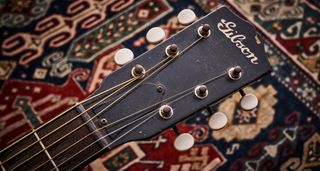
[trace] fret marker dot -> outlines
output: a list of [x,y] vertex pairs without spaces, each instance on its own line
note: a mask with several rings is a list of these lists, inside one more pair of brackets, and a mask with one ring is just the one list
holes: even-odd
[[146,38],[149,43],[158,43],[164,39],[165,37],[165,32],[162,28],[158,27],[153,27],[155,28],[151,28],[148,32],[147,31]]
[[195,21],[196,20],[196,16],[194,12],[190,9],[185,9],[180,12],[179,13],[177,17],[178,18],[178,22],[183,25],[188,25]]
[[133,53],[130,49],[126,48],[124,48],[119,50],[118,50],[115,55],[114,58],[115,63],[119,65],[123,65],[129,62],[134,58],[134,54]]

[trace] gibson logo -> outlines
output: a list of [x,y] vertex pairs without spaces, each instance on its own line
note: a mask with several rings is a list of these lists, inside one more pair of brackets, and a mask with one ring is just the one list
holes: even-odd
[[218,28],[225,36],[231,40],[231,42],[235,44],[237,48],[239,48],[241,51],[246,57],[246,58],[250,59],[251,63],[254,64],[258,64],[258,59],[253,52],[251,52],[249,48],[241,42],[247,38],[243,35],[239,34],[236,33],[238,32],[233,29],[234,27],[235,29],[236,25],[234,22],[228,22],[224,19],[220,19],[222,20],[217,24]]

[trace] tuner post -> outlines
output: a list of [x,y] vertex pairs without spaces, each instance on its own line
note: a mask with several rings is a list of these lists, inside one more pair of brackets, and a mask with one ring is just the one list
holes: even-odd
[[134,66],[131,71],[131,75],[134,77],[141,77],[142,78],[144,76],[145,72],[145,70],[143,66],[139,64],[138,64]]
[[161,117],[161,118],[166,119],[166,120],[171,118],[173,115],[173,111],[172,107],[171,107],[168,105],[164,105],[159,108],[159,113]]
[[234,67],[233,67],[228,70],[228,74],[231,79],[233,80],[237,80],[241,78],[242,74],[242,68],[240,66],[236,66]]
[[168,46],[167,46],[165,50],[166,55],[169,57],[175,57],[179,54],[179,50],[176,44],[172,44]]
[[209,37],[211,33],[210,26],[209,24],[205,24],[201,26],[198,28],[198,34],[200,37],[204,37],[205,38]]
[[194,88],[194,93],[197,98],[199,99],[203,99],[207,97],[208,95],[208,90],[207,86],[203,85],[198,85],[200,86],[196,86],[195,90]]

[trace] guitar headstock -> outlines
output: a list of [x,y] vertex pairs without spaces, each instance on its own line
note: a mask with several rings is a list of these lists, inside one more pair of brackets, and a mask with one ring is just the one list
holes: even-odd
[[[160,44],[136,58],[109,76],[102,82],[101,86],[92,96],[132,79],[134,75],[138,78],[123,87],[100,97],[99,101],[108,95],[108,99],[94,107],[91,115],[100,114],[95,118],[96,122],[104,118],[108,126],[103,130],[110,148],[129,141],[148,138],[162,132],[188,117],[193,113],[209,104],[215,103],[260,78],[271,69],[266,57],[263,40],[252,25],[237,16],[226,7],[222,7],[207,15]],[[87,102],[85,107],[95,104],[98,100],[94,99]]]

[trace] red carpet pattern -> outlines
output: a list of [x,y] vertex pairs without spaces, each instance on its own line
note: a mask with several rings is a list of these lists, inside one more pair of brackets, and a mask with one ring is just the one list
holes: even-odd
[[[147,43],[145,36],[148,29],[158,26],[165,30],[167,38],[185,27],[177,23],[176,15],[183,9],[190,8],[200,17],[224,4],[254,25],[264,37],[266,42],[265,48],[273,70],[271,74],[244,90],[253,93],[261,100],[258,108],[250,112],[241,110],[238,103],[240,95],[235,94],[216,105],[211,105],[197,112],[190,118],[178,125],[180,131],[191,133],[195,138],[196,144],[189,150],[180,153],[172,147],[175,136],[171,129],[160,135],[148,140],[127,143],[105,154],[83,169],[86,170],[200,170],[319,170],[320,166],[320,73],[320,3],[316,0],[255,1],[239,0],[218,1],[214,0],[143,0],[139,1],[105,0],[60,1],[46,0],[38,1],[24,0],[1,0],[0,5],[0,129],[0,149],[4,147],[32,129],[49,120],[92,93],[99,85],[103,78],[120,67],[114,63],[113,56],[117,50],[124,47],[131,48],[136,56],[155,46]],[[222,130],[214,131],[208,127],[208,117],[217,111],[226,112],[229,124]]]

